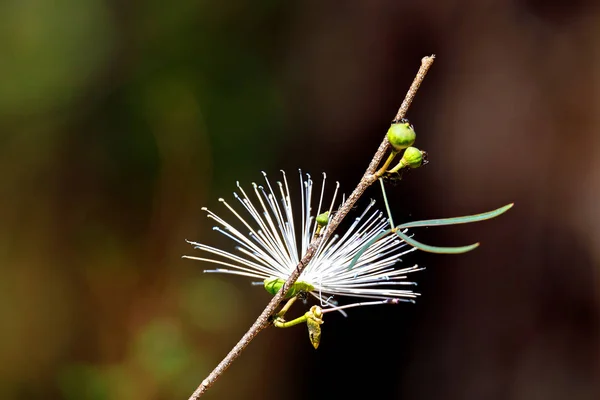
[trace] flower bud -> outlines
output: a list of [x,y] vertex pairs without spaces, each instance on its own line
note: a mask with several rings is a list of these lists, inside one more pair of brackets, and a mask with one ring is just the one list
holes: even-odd
[[389,141],[393,147],[395,151],[399,151],[407,148],[414,143],[416,138],[416,134],[414,129],[407,119],[403,119],[399,121],[392,123],[387,133],[387,137]]
[[423,162],[423,152],[415,147],[408,147],[405,151],[401,160],[402,165],[412,168],[417,168],[421,166]]
[[327,211],[323,213],[318,215],[316,218],[317,225],[320,227],[322,227],[326,226],[329,220],[329,211]]

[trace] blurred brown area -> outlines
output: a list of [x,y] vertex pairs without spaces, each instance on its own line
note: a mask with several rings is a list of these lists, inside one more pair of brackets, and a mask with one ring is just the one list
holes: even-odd
[[[10,0],[0,3],[0,317],[0,399],[185,399],[241,336],[268,301],[268,294],[242,278],[202,274],[203,264],[179,258],[193,251],[184,238],[229,248],[233,245],[213,232],[201,206],[221,211],[217,198],[231,199],[236,180],[246,185],[261,178],[261,169],[275,176],[280,169],[325,172],[348,193],[358,181],[403,98],[422,57],[435,52],[437,59],[408,115],[418,132],[417,146],[428,150],[431,162],[388,191],[397,221],[479,213],[515,201],[516,207],[503,217],[481,224],[417,231],[421,241],[458,246],[480,240],[483,246],[468,255],[444,257],[415,252],[403,261],[428,268],[415,278],[423,295],[416,305],[353,311],[348,319],[335,315],[326,321],[320,350],[314,352],[302,328],[264,331],[205,397],[214,399],[387,398],[434,399],[600,399],[599,297],[600,233],[600,8],[595,1],[439,1],[257,2],[60,0],[56,2]],[[381,194],[374,188],[368,195],[379,200]]]

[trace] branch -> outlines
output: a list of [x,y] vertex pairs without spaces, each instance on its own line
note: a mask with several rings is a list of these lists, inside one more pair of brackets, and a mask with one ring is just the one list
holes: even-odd
[[[280,291],[274,296],[254,323],[227,355],[199,386],[188,400],[196,400],[200,398],[241,354],[246,347],[258,333],[270,325],[269,319],[275,312],[287,292],[296,281],[313,257],[321,242],[329,239],[333,232],[353,207],[357,200],[363,195],[367,188],[378,179],[374,174],[383,157],[390,146],[386,136],[380,145],[358,185],[328,224],[323,234],[313,240],[296,268],[287,280]],[[420,68],[409,89],[402,104],[399,109],[394,121],[404,117],[429,69],[433,63],[435,55],[422,58]]]

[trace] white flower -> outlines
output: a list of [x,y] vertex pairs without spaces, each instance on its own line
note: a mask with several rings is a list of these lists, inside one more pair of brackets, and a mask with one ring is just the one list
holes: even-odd
[[[236,254],[200,243],[188,242],[196,248],[217,258],[183,256],[190,259],[213,263],[225,267],[204,271],[211,273],[222,273],[246,276],[263,280],[279,278],[285,281],[298,264],[317,230],[316,215],[328,210],[330,215],[334,207],[339,186],[338,182],[329,208],[324,209],[323,202],[326,177],[324,173],[316,213],[313,213],[313,182],[309,174],[304,180],[300,171],[300,183],[301,189],[300,204],[301,216],[294,215],[286,175],[282,170],[283,182],[278,182],[276,192],[264,172],[266,188],[253,183],[256,207],[238,182],[239,193],[233,193],[244,209],[245,218],[223,199],[219,199],[239,221],[245,234],[226,221],[207,209],[203,208],[219,226],[212,228],[237,243]],[[420,270],[417,266],[400,269],[392,267],[399,261],[401,256],[413,250],[395,235],[388,235],[372,244],[361,256],[352,269],[348,269],[357,252],[374,237],[388,228],[388,221],[381,212],[372,209],[373,200],[342,236],[336,234],[321,244],[298,280],[309,285],[311,294],[320,300],[322,305],[336,305],[331,296],[350,296],[369,299],[379,299],[384,301],[361,303],[356,305],[366,305],[406,301],[417,296],[413,291],[393,288],[400,285],[413,285],[416,283],[406,281],[406,274]],[[300,224],[300,232],[296,231]]]

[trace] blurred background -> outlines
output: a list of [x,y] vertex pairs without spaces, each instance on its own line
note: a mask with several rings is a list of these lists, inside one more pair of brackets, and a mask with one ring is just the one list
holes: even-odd
[[[299,167],[317,177],[324,171],[348,194],[362,175],[404,97],[423,56],[434,53],[438,56],[408,114],[418,133],[417,146],[429,152],[430,164],[412,173],[388,192],[396,221],[455,216],[486,211],[514,201],[515,208],[498,219],[477,224],[416,231],[419,240],[437,245],[460,245],[481,241],[482,247],[466,255],[448,256],[411,253],[403,262],[428,268],[413,276],[422,295],[417,304],[351,310],[349,318],[328,314],[319,350],[311,348],[305,328],[263,331],[207,394],[206,399],[326,399],[349,398],[414,399],[596,399],[600,397],[599,295],[600,235],[600,7],[595,1],[429,1],[193,1],[11,0],[0,2],[0,399],[185,399],[239,339],[269,301],[269,295],[242,277],[202,274],[207,265],[180,257],[196,254],[185,238],[233,250],[233,245],[214,231],[201,206],[227,216],[218,198],[232,199],[236,181],[247,187],[266,171],[274,181],[282,168],[292,176]],[[382,206],[379,190],[373,187],[362,200],[359,209],[372,197]],[[305,312],[297,304],[291,314]]]

